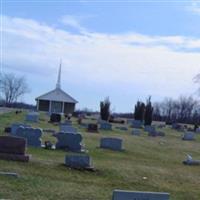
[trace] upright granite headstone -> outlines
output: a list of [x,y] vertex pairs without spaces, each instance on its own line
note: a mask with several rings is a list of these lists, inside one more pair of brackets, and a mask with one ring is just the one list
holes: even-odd
[[195,140],[195,133],[193,132],[185,132],[182,138],[184,140]]
[[170,196],[170,194],[169,193],[153,192],[148,192],[132,191],[116,190],[114,190],[113,193],[112,200],[169,200]]
[[101,138],[100,143],[100,148],[110,149],[113,150],[117,151],[121,151],[123,150],[122,148],[122,144],[123,140],[119,138],[114,138],[109,137],[105,138]]
[[74,152],[80,152],[82,147],[81,144],[82,138],[81,134],[77,133],[77,134],[72,133],[68,133],[60,132],[54,135],[57,139],[58,140],[56,144],[56,149],[62,149]]
[[86,155],[66,155],[65,158],[65,165],[68,167],[78,169],[92,169],[93,167],[91,165],[91,160],[90,156]]
[[132,135],[139,136],[141,135],[141,131],[138,129],[133,129],[132,131]]
[[64,124],[71,126],[72,126],[72,121],[70,120],[65,120]]
[[137,129],[142,128],[143,124],[143,122],[139,120],[133,120],[131,126],[133,128],[139,128]]
[[98,125],[96,124],[89,123],[87,127],[87,131],[90,132],[98,132]]
[[32,126],[20,123],[15,123],[11,125],[11,135],[15,136],[18,128],[21,126],[22,127],[30,127]]
[[128,131],[128,128],[123,126],[118,126],[115,128],[123,131]]
[[32,128],[28,128],[20,127],[17,129],[16,136],[24,138],[27,140],[27,144],[30,146],[37,147],[41,147],[41,142],[42,130],[37,128],[38,129]]
[[10,160],[19,161],[28,162],[29,160],[29,156],[25,154],[26,146],[26,140],[23,138],[16,137],[12,136],[0,136],[0,159],[6,160]]
[[100,124],[100,129],[105,130],[112,130],[112,124],[109,123],[105,121],[101,121]]
[[61,114],[56,113],[52,113],[50,117],[50,122],[55,123],[57,123],[61,122]]
[[71,133],[77,133],[77,129],[73,127],[70,125],[63,123],[61,123],[60,126],[60,132]]
[[35,112],[31,112],[27,114],[26,117],[26,121],[31,122],[36,122],[34,123],[38,122],[39,117],[39,113]]

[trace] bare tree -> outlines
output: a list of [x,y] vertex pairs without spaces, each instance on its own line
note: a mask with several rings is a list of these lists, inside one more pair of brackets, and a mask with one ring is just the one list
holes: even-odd
[[29,91],[28,85],[27,85],[25,77],[21,77],[14,75],[16,74],[10,73],[5,73],[0,75],[0,91],[2,95],[2,97],[6,104],[9,104],[17,101],[18,98],[22,96]]

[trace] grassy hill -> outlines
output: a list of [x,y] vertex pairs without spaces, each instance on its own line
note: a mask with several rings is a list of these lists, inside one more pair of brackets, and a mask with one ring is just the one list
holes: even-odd
[[[88,133],[84,129],[78,128],[83,136],[83,142],[88,150],[88,154],[92,157],[93,164],[98,171],[94,172],[72,170],[62,165],[64,162],[64,156],[68,153],[58,150],[49,150],[33,148],[28,148],[27,152],[33,156],[29,163],[24,163],[0,160],[0,171],[8,171],[15,172],[20,174],[20,178],[0,176],[0,199],[14,199],[19,200],[26,199],[56,200],[54,199],[65,200],[111,200],[113,189],[119,189],[145,191],[165,192],[169,192],[171,197],[170,200],[200,200],[200,167],[196,166],[184,166],[182,163],[187,153],[191,154],[194,158],[200,159],[200,133],[197,137],[197,141],[182,141],[180,132],[173,131],[169,128],[161,129],[166,133],[166,137],[158,137],[156,138],[148,137],[144,131],[141,137],[130,135],[131,129],[128,131],[121,131],[113,128],[113,131],[102,131],[98,134]],[[114,136],[123,138],[126,151],[122,152],[115,152],[98,148],[101,136]],[[14,122],[23,122],[25,117],[25,113],[17,115],[14,113],[7,113],[0,116],[0,134],[3,135],[4,127],[9,125]],[[39,124],[30,124],[35,127],[47,128],[51,128],[58,130],[57,126],[47,123],[48,118],[45,114],[41,114]],[[55,142],[55,138],[49,133],[45,133],[43,137],[43,141],[48,140]],[[77,127],[76,119],[73,119],[73,125]]]

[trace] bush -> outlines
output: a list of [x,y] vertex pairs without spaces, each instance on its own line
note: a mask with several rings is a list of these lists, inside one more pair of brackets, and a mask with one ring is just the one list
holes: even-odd
[[108,97],[104,99],[106,100],[100,102],[100,111],[101,119],[107,121],[108,121],[110,114],[110,106],[111,104],[109,98]]
[[144,119],[145,121],[145,125],[151,125],[152,121],[153,111],[153,109],[151,101],[151,97],[150,97],[147,99],[145,111],[145,115]]
[[144,119],[145,108],[145,104],[142,102],[138,101],[136,105],[135,106],[134,115],[134,119],[137,120],[143,121]]

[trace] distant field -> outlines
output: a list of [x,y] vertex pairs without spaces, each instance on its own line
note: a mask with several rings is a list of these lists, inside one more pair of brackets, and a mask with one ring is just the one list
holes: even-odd
[[[130,127],[128,131],[121,131],[114,128],[113,131],[102,131],[98,134],[88,133],[83,129],[79,129],[83,136],[83,142],[89,151],[89,154],[92,158],[93,164],[97,170],[96,172],[87,172],[68,169],[62,165],[66,152],[58,150],[49,150],[32,148],[28,148],[28,153],[32,155],[32,160],[28,163],[24,163],[0,160],[0,171],[7,171],[20,173],[20,179],[0,176],[0,199],[27,200],[31,199],[52,200],[112,200],[112,190],[117,189],[145,191],[166,192],[170,192],[170,200],[200,200],[200,166],[184,166],[182,163],[188,153],[195,158],[200,160],[200,133],[195,141],[181,141],[181,133],[167,128],[161,129],[166,133],[166,137],[158,137],[156,138],[148,137],[144,131],[142,136],[132,136]],[[101,136],[114,136],[123,138],[126,151],[122,152],[115,152],[98,148]],[[0,115],[0,134],[3,134],[4,127],[9,125],[14,122],[20,122],[24,121],[25,112],[18,115],[12,112]],[[48,123],[48,117],[44,114],[40,115],[41,121],[37,124],[32,124],[32,126],[44,128],[53,128],[58,131],[58,127]],[[55,142],[55,138],[48,134],[44,134],[43,140],[50,140]],[[77,127],[76,119],[73,119],[73,125]]]

